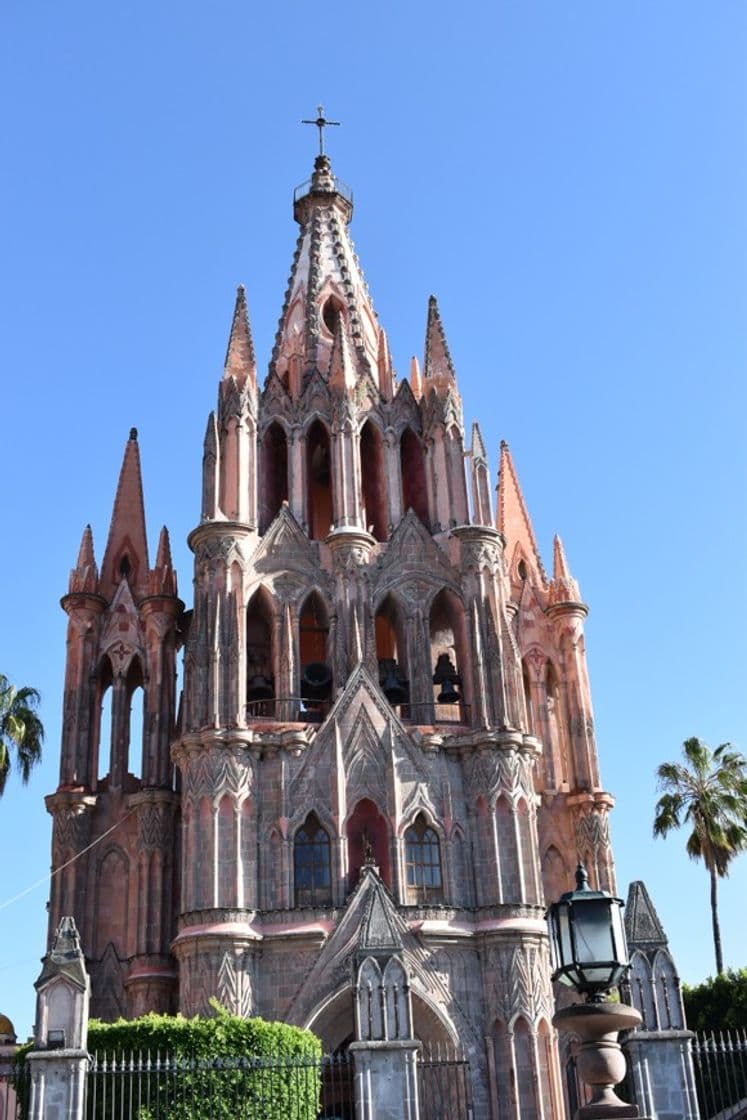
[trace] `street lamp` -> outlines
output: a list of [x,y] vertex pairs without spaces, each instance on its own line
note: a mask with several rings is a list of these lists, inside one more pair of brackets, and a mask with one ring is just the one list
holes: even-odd
[[579,1076],[591,1090],[590,1101],[578,1109],[575,1120],[600,1120],[604,1118],[633,1118],[639,1115],[637,1107],[621,1101],[613,1090],[623,1079],[626,1071],[625,1058],[618,1042],[618,1031],[632,1029],[640,1024],[641,1016],[635,1008],[606,1000],[604,995],[621,980],[629,966],[622,917],[622,901],[603,891],[590,889],[586,870],[580,862],[576,872],[576,890],[566,893],[548,908],[547,917],[554,979],[569,986],[585,997],[586,1002],[561,1008],[553,1016],[553,1025],[576,1035],[582,1042],[575,1061]]

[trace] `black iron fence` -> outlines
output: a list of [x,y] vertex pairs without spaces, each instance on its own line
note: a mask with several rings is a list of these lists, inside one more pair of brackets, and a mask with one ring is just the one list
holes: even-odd
[[[236,1056],[217,1058],[195,1058],[158,1053],[134,1052],[126,1054],[96,1053],[90,1057],[86,1097],[86,1120],[355,1120],[353,1066],[347,1052],[318,1058],[295,1055],[272,1057]],[[467,1055],[459,1048],[439,1044],[424,1047],[417,1060],[421,1120],[473,1120],[470,1070]],[[29,1063],[23,1063],[14,1072],[0,1071],[0,1120],[26,1120],[29,1103]]]
[[[352,1066],[346,1054],[316,1058],[297,1055],[271,1057],[233,1056],[200,1059],[165,1054],[135,1053],[124,1054],[92,1054],[88,1065],[85,1120],[354,1120]],[[14,1071],[0,1071],[0,1120],[25,1120],[29,1113],[29,1063],[23,1063]]]
[[692,1049],[699,1106],[702,1120],[739,1120],[747,1115],[747,1030],[715,1032],[696,1036]]
[[418,1076],[421,1120],[472,1120],[473,1112],[469,1061],[464,1051],[447,1044],[424,1045],[418,1056]]

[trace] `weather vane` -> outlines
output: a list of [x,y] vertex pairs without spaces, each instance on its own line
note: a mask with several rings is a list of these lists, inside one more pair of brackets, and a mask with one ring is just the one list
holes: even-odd
[[318,117],[314,120],[302,120],[301,123],[315,125],[319,130],[319,154],[324,156],[324,128],[328,126],[339,126],[340,122],[326,119],[324,115],[324,109],[322,105],[317,106]]

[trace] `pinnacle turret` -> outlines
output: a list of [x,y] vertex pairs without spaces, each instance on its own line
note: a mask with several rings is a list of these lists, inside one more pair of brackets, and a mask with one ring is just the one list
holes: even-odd
[[412,356],[410,363],[410,374],[409,378],[411,389],[416,400],[420,400],[423,392],[423,385],[420,364],[416,356]]
[[252,385],[256,384],[256,359],[249,321],[245,287],[239,284],[236,298],[234,312],[224,366],[224,378],[234,377],[238,385],[242,387],[249,380]]
[[134,593],[145,594],[147,582],[148,555],[140,460],[136,429],[132,427],[125,449],[113,510],[108,539],[101,570],[101,591],[107,598],[111,597],[120,581],[126,579]]
[[378,364],[378,373],[379,387],[383,398],[391,401],[394,391],[394,376],[391,357],[386,333],[382,327],[379,332]]
[[98,572],[95,560],[93,538],[91,526],[87,524],[84,529],[82,536],[75,568],[70,572],[69,589],[70,593],[79,592],[95,592],[98,584]]
[[455,374],[436,298],[432,294],[429,299],[425,346],[424,368],[423,373],[425,380],[433,382],[437,388],[446,387],[455,383]]
[[556,533],[553,544],[553,577],[550,583],[550,603],[567,602],[578,603],[582,601],[578,583],[573,577],[570,572],[561,538]]

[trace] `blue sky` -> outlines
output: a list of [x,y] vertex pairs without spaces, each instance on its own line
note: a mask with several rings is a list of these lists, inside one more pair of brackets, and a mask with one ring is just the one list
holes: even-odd
[[[655,767],[691,735],[747,746],[745,710],[745,539],[747,308],[747,7],[740,2],[577,2],[407,3],[320,9],[288,0],[283,6],[134,0],[128,5],[7,0],[0,22],[0,93],[4,162],[0,186],[0,359],[5,470],[3,547],[0,551],[0,670],[41,690],[48,737],[44,763],[26,790],[12,780],[0,805],[1,1007],[27,1035],[34,1017],[33,984],[45,946],[45,884],[4,905],[49,870],[50,824],[42,798],[56,787],[66,620],[58,605],[87,520],[101,561],[124,442],[132,425],[139,429],[151,550],[164,521],[169,526],[183,598],[190,597],[190,557],[184,539],[199,515],[201,440],[220,374],[236,284],[245,282],[260,365],[268,361],[295,241],[290,195],[311,170],[316,134],[298,123],[321,102],[343,125],[328,137],[334,170],[355,189],[354,239],[400,375],[422,350],[428,294],[437,294],[469,421],[479,419],[495,470],[499,439],[508,439],[546,562],[557,530],[590,608],[587,643],[604,784],[618,798],[612,821],[620,889],[644,877],[667,930],[683,978],[694,983],[713,970],[706,873],[686,860],[683,837],[651,840]],[[721,892],[726,962],[743,966],[747,858],[741,858]]]

